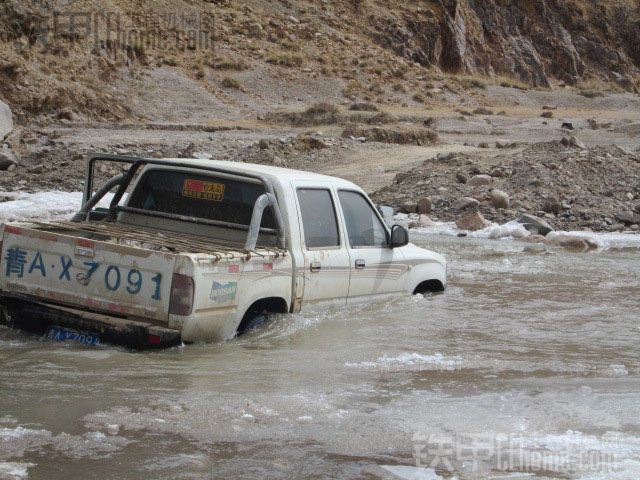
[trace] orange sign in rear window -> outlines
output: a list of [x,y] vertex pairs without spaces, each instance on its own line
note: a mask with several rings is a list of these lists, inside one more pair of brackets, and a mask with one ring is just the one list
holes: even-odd
[[182,196],[196,199],[212,201],[222,201],[224,197],[225,185],[221,183],[209,182],[193,179],[185,179],[183,185]]

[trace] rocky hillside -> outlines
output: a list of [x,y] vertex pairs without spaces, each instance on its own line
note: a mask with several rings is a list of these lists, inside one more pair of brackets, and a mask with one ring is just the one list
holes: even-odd
[[[288,101],[318,101],[305,96],[336,96],[330,100],[369,100],[384,104],[428,104],[448,100],[439,93],[443,87],[455,93],[490,82],[522,88],[573,85],[593,96],[606,89],[637,91],[640,68],[640,7],[636,0],[442,0],[414,2],[364,0],[270,1],[128,1],[120,0],[74,2],[72,11],[87,14],[70,20],[68,1],[52,0],[46,2],[7,0],[0,3],[0,97],[11,106],[19,123],[39,118],[118,120],[154,117],[134,106],[143,88],[140,83],[160,68],[170,69],[200,86],[203,92],[221,102],[221,110],[230,103],[286,105]],[[294,81],[293,91],[281,91]],[[162,78],[151,77],[150,82],[162,82]]]
[[634,1],[518,0],[514,1],[494,0],[440,0],[435,2],[417,3],[414,11],[390,12],[370,17],[370,24],[380,31],[371,35],[378,43],[422,65],[457,73],[479,73],[490,76],[497,75],[511,76],[532,85],[547,87],[555,79],[574,85],[586,78],[595,77],[613,81],[628,89],[635,88],[640,64],[640,4]]

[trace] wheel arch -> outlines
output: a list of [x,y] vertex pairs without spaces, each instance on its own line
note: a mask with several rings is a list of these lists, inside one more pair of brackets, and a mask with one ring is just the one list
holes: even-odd
[[240,321],[236,330],[239,334],[242,332],[246,324],[251,320],[252,316],[258,313],[289,313],[289,305],[284,297],[274,296],[257,299],[247,307],[244,311]]
[[434,261],[419,265],[412,268],[407,280],[406,289],[410,294],[443,291],[447,285],[446,272],[446,265]]

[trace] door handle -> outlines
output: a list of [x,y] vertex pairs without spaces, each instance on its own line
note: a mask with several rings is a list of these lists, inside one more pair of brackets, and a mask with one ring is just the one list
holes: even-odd
[[321,263],[319,262],[312,262],[310,265],[310,271],[313,272],[317,272],[321,270]]
[[358,269],[364,269],[366,264],[364,259],[358,259],[356,260],[355,261],[355,268]]

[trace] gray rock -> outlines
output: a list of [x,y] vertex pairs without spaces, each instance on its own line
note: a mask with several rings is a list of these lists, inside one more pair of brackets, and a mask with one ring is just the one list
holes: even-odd
[[624,211],[616,214],[616,219],[621,222],[625,224],[640,224],[640,214],[633,211]]
[[586,146],[581,140],[574,136],[569,137],[569,144],[574,147],[584,150],[587,148]]
[[409,224],[409,228],[431,228],[436,226],[437,224],[426,215],[419,215],[419,217],[417,221],[411,221]]
[[524,253],[533,254],[543,254],[547,252],[547,248],[542,244],[531,244],[533,245],[528,245],[524,247],[523,251]]
[[401,205],[400,210],[403,213],[409,214],[410,213],[416,213],[417,209],[417,204],[412,202],[406,202]]
[[456,225],[459,229],[473,231],[480,230],[489,226],[490,225],[482,215],[480,212],[475,212],[461,218],[456,221]]
[[261,24],[257,22],[248,25],[247,29],[250,36],[255,37],[262,37],[263,35],[263,28]]
[[563,209],[561,202],[557,198],[553,197],[548,197],[543,203],[542,209],[547,213],[552,213],[557,216]]
[[478,175],[474,175],[471,179],[470,177],[469,181],[466,183],[471,186],[481,186],[490,185],[492,181],[492,177],[489,175],[484,174],[480,174]]
[[456,175],[456,180],[460,183],[464,184],[467,183],[468,179],[468,178],[465,174],[461,172],[457,172]]
[[11,111],[8,105],[1,101],[0,102],[0,141],[4,140],[13,130],[13,116]]
[[497,189],[493,189],[490,193],[490,200],[492,204],[495,208],[505,209],[509,207],[510,201],[509,195],[505,192]]
[[15,165],[16,163],[13,159],[6,155],[0,153],[0,171],[4,171],[8,170],[11,166]]
[[2,150],[0,150],[0,171],[7,170],[12,168],[19,163],[19,159],[17,155],[5,144],[2,146]]
[[431,199],[427,197],[420,198],[417,202],[416,210],[418,214],[427,214],[431,213],[432,209],[432,204]]
[[517,222],[523,224],[527,230],[535,234],[539,234],[544,236],[548,234],[549,232],[554,231],[554,228],[547,222],[541,218],[528,214],[523,214],[518,218]]
[[590,239],[571,235],[553,233],[546,236],[546,242],[554,245],[558,245],[566,249],[585,252],[590,250],[594,250],[598,248],[597,243]]
[[439,162],[445,162],[450,160],[454,158],[455,157],[455,153],[451,152],[441,152],[436,155],[435,160]]
[[452,207],[457,210],[463,210],[471,208],[477,208],[481,202],[473,198],[469,197],[462,197],[455,201]]

